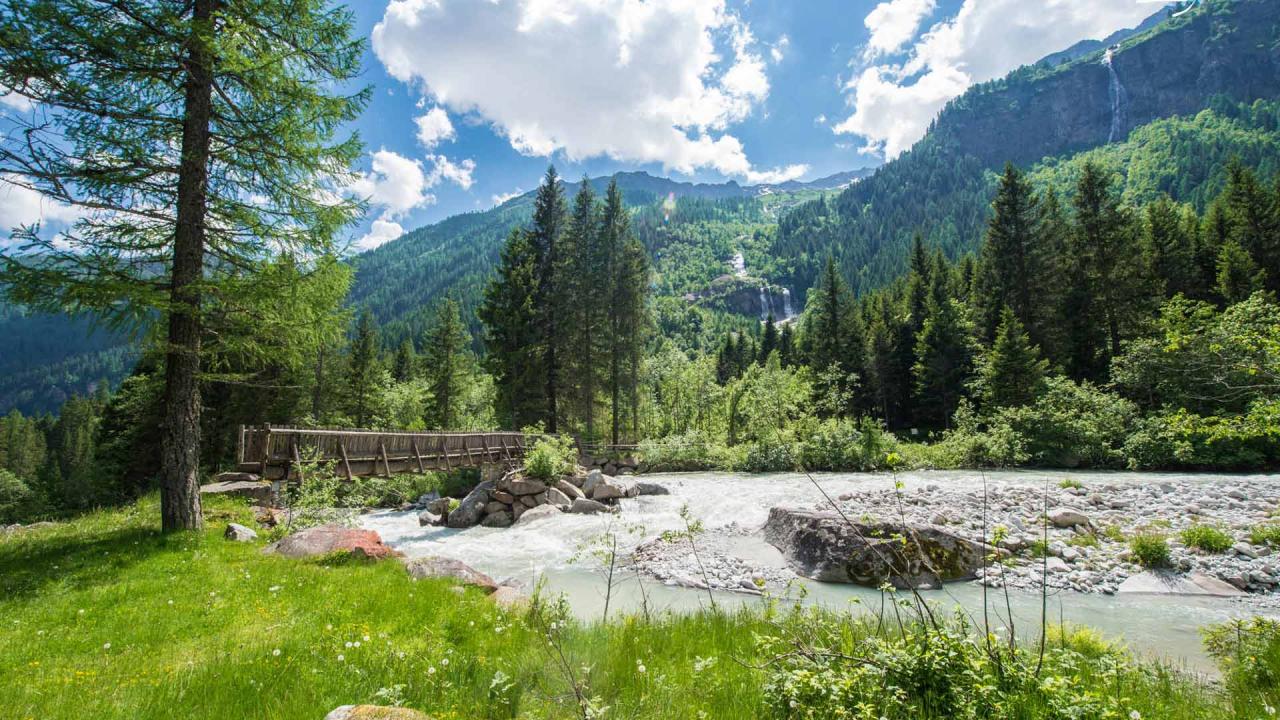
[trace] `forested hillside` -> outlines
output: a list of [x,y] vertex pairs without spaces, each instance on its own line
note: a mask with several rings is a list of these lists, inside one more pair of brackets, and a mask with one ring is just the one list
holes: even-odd
[[[1221,177],[1205,177],[1231,155],[1260,157],[1269,141],[1260,136],[1274,131],[1274,119],[1243,117],[1229,106],[1280,97],[1280,4],[1267,0],[1211,0],[1194,13],[1170,19],[1111,48],[1098,50],[1056,66],[1045,63],[1024,67],[999,80],[975,86],[944,108],[927,135],[913,148],[841,194],[834,203],[815,202],[782,219],[773,252],[794,265],[786,281],[801,290],[811,286],[825,257],[832,253],[859,293],[875,289],[905,271],[912,235],[924,232],[926,244],[940,248],[953,259],[977,247],[994,189],[993,175],[1007,160],[1025,166],[1053,157],[1069,157],[1090,148],[1120,142],[1112,154],[1139,153],[1166,178],[1177,177],[1177,182],[1147,185],[1142,193],[1170,192],[1176,199],[1199,201],[1220,187]],[[1220,122],[1207,121],[1203,127],[1175,126],[1152,131],[1132,145],[1123,142],[1134,130],[1162,118],[1194,115],[1208,106],[1222,110]],[[1159,132],[1177,131],[1179,137],[1159,139]],[[1240,124],[1227,129],[1227,120]]]

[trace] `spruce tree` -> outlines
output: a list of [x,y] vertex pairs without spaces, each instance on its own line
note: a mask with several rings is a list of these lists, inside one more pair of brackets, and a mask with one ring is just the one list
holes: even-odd
[[408,380],[415,374],[416,354],[412,341],[406,338],[398,347],[393,363],[392,375],[396,382],[404,382]]
[[39,109],[10,115],[15,124],[0,142],[0,178],[80,213],[74,225],[54,236],[34,226],[17,230],[22,251],[0,255],[0,283],[11,300],[44,310],[96,313],[112,324],[138,326],[156,322],[165,354],[161,468],[161,516],[164,531],[200,528],[202,341],[234,342],[260,359],[302,348],[301,338],[268,331],[232,339],[216,322],[254,316],[265,296],[288,295],[293,283],[268,281],[263,260],[284,254],[308,261],[334,253],[339,232],[359,214],[359,203],[334,199],[334,191],[351,181],[350,167],[362,150],[356,137],[335,138],[366,104],[368,89],[344,95],[338,90],[357,78],[365,44],[352,36],[352,11],[320,2],[190,0],[179,4],[149,0],[25,0],[7,3],[0,15],[0,84]]
[[976,305],[979,331],[986,341],[994,339],[1003,308],[1009,307],[1023,324],[1038,331],[1040,324],[1040,314],[1045,298],[1037,295],[1045,276],[1042,249],[1039,245],[1039,211],[1037,198],[1028,180],[1016,167],[1007,163],[995,197],[978,268]]
[[431,426],[445,430],[450,430],[459,427],[458,413],[462,387],[469,373],[471,362],[469,350],[471,338],[461,320],[458,304],[451,298],[447,298],[438,305],[433,323],[427,333],[424,344],[425,374],[432,394],[427,421]]
[[649,270],[647,254],[632,232],[629,214],[623,203],[622,195],[615,178],[609,184],[602,213],[600,233],[602,254],[605,258],[606,295],[607,301],[606,317],[609,331],[609,344],[607,356],[607,384],[610,401],[610,437],[613,444],[620,443],[624,422],[629,414],[633,433],[637,431],[640,358],[648,325],[646,306],[649,287]]
[[1254,261],[1249,252],[1232,238],[1222,246],[1217,265],[1218,269],[1216,286],[1219,297],[1228,305],[1243,301],[1255,292],[1264,287],[1266,273]]
[[486,288],[484,298],[478,313],[485,326],[486,368],[493,375],[497,393],[495,408],[500,423],[507,428],[522,428],[538,424],[545,419],[544,384],[546,377],[536,301],[538,284],[539,256],[525,231],[513,228],[502,251],[496,275]]
[[814,391],[820,398],[840,398],[836,403],[827,402],[823,405],[841,417],[854,414],[860,407],[857,397],[857,389],[864,371],[865,341],[863,329],[851,294],[836,266],[834,259],[829,257],[823,271],[819,286],[810,295],[809,308],[804,319],[802,342],[807,365],[813,370],[816,379]]
[[605,305],[599,293],[599,273],[607,261],[602,250],[598,202],[588,180],[584,177],[574,198],[573,209],[563,241],[567,266],[565,288],[570,299],[566,309],[572,320],[568,331],[570,355],[566,362],[574,391],[574,414],[588,439],[595,440],[597,435],[595,424],[597,396],[602,385],[602,361],[607,353],[607,341]]
[[568,275],[567,258],[560,247],[567,220],[567,213],[563,190],[554,166],[549,166],[535,198],[532,222],[528,235],[537,260],[537,279],[535,297],[535,308],[542,352],[543,391],[545,404],[544,425],[547,432],[556,434],[562,409],[560,405],[564,355],[569,327],[566,321],[571,301],[567,286]]
[[1144,212],[1143,242],[1149,265],[1155,277],[1163,286],[1163,295],[1168,298],[1180,293],[1188,297],[1197,297],[1202,295],[1196,264],[1195,237],[1189,234],[1185,215],[1180,208],[1166,196],[1149,204]]
[[364,428],[370,420],[370,412],[379,372],[378,359],[381,351],[377,328],[371,313],[366,309],[359,317],[355,336],[352,341],[347,372],[349,412],[356,426]]
[[795,346],[794,333],[791,322],[785,322],[783,326],[780,336],[778,349],[779,353],[780,361],[783,367],[793,367],[795,363]]
[[1230,215],[1232,228],[1231,236],[1249,255],[1265,274],[1266,288],[1273,291],[1280,291],[1280,211],[1277,207],[1278,199],[1258,179],[1254,171],[1236,159],[1229,165],[1227,184],[1223,194],[1227,210]]
[[[928,303],[928,315],[915,347],[916,362],[913,368],[916,394],[916,419],[922,425],[933,429],[950,427],[950,420],[964,394],[964,390],[973,372],[973,342],[959,306],[941,293],[931,292]],[[935,284],[939,284],[939,274],[935,274]]]
[[763,328],[762,337],[758,355],[756,359],[757,364],[762,366],[768,361],[768,356],[779,349],[779,336],[775,321],[774,315],[770,313]]
[[1048,365],[1047,361],[1040,358],[1039,349],[1033,344],[1018,318],[1010,309],[1006,308],[1002,313],[1001,321],[995,341],[984,359],[980,381],[984,401],[990,407],[1010,407],[1031,404],[1042,389]]

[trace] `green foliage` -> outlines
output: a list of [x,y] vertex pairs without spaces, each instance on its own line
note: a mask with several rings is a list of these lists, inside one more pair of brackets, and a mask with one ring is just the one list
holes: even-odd
[[1063,489],[1078,489],[1083,487],[1083,485],[1080,481],[1073,478],[1065,478],[1058,483],[1059,487]]
[[1125,441],[1124,452],[1131,467],[1138,469],[1180,469],[1255,470],[1280,467],[1280,400],[1262,401],[1255,401],[1242,415],[1210,416],[1204,417],[1190,413],[1184,409],[1152,415],[1141,420],[1132,435]]
[[1249,540],[1251,544],[1262,545],[1280,546],[1280,524],[1263,524],[1252,527],[1250,530]]
[[1237,619],[1205,628],[1202,632],[1206,649],[1224,672],[1226,685],[1236,707],[1250,710],[1261,707],[1267,715],[1275,714],[1273,708],[1280,706],[1280,620],[1258,616],[1247,619]]
[[1182,530],[1179,534],[1180,539],[1185,546],[1211,553],[1223,553],[1230,549],[1234,542],[1232,537],[1222,529],[1216,526],[1200,524],[1194,524]]
[[1048,361],[1040,358],[1038,348],[1030,344],[1030,340],[1022,325],[1008,307],[1003,310],[993,346],[982,359],[978,382],[985,404],[991,408],[1029,405],[1043,390],[1044,377],[1048,368]]
[[1161,533],[1149,530],[1145,530],[1136,534],[1129,539],[1129,548],[1135,559],[1142,566],[1148,568],[1163,568],[1168,566],[1170,561],[1170,552],[1166,536]]
[[528,476],[545,481],[549,481],[571,472],[576,462],[576,453],[571,439],[564,436],[546,436],[538,440],[526,455],[524,463],[524,471]]
[[26,520],[31,517],[33,506],[37,501],[33,492],[24,482],[11,472],[0,468],[0,525]]

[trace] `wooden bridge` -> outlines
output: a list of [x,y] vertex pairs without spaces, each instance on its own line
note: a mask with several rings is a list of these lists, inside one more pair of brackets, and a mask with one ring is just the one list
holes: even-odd
[[239,431],[237,450],[238,471],[256,473],[265,479],[301,482],[308,466],[321,465],[329,467],[336,475],[349,479],[359,476],[389,476],[400,473],[420,473],[509,463],[523,458],[526,450],[526,436],[519,432],[405,432],[264,425],[260,427],[242,426]]

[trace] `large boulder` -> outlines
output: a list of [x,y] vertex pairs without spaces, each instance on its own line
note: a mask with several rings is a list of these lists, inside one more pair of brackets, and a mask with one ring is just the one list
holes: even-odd
[[633,486],[637,495],[643,496],[650,495],[669,495],[670,491],[664,486],[655,483],[638,481]]
[[972,578],[983,565],[984,557],[993,548],[964,538],[937,526],[876,522],[851,522],[832,512],[776,507],[771,510],[764,529],[764,538],[781,551],[790,566],[800,575],[820,581],[852,583],[873,587],[888,583],[899,589],[937,587],[947,581]]
[[479,588],[488,593],[493,593],[499,585],[489,576],[458,560],[434,556],[426,556],[405,561],[406,570],[412,579],[417,580],[428,578],[449,578],[457,580],[463,584]]
[[1235,597],[1245,595],[1242,591],[1216,577],[1198,572],[1194,572],[1184,577],[1165,571],[1145,571],[1128,577],[1119,587],[1117,593],[1124,594],[1178,595],[1192,596]]
[[595,485],[590,495],[593,500],[600,501],[611,500],[626,497],[626,488],[616,482],[602,481]]
[[[595,487],[602,482],[607,481],[604,475],[599,469],[593,469],[588,474],[586,478],[581,485],[581,489],[585,497],[590,497]],[[609,481],[613,478],[607,478]]]
[[549,487],[545,494],[545,503],[564,509],[568,509],[572,503],[572,499],[555,487]]
[[448,527],[461,529],[471,527],[479,523],[483,515],[485,507],[490,500],[490,493],[495,487],[495,481],[486,481],[480,483],[460,502],[459,506],[449,512],[446,522]]
[[531,495],[536,495],[544,492],[547,488],[546,484],[540,481],[531,479],[511,479],[504,489],[516,497]]
[[481,522],[481,526],[495,528],[503,528],[510,527],[514,521],[513,513],[504,509],[504,510],[493,512],[486,514]]
[[1065,507],[1059,507],[1050,509],[1047,516],[1050,522],[1058,528],[1068,528],[1078,526],[1085,526],[1089,525],[1089,520],[1088,516],[1076,509]]
[[441,516],[428,510],[424,510],[418,514],[417,519],[420,527],[434,526],[443,524],[443,520]]
[[419,711],[402,707],[363,705],[346,705],[336,708],[326,715],[324,720],[431,720],[429,716]]
[[202,495],[247,498],[252,504],[264,506],[274,506],[278,504],[278,496],[273,487],[272,483],[258,479],[256,475],[244,473],[222,473],[217,478],[227,477],[246,478],[251,479],[220,480],[201,486],[200,491]]
[[262,552],[269,554],[278,554],[286,557],[297,558],[317,557],[342,552],[378,559],[400,554],[385,545],[376,531],[329,524],[306,529],[282,539],[265,547]]
[[522,526],[530,524],[549,517],[561,515],[563,511],[554,504],[541,505],[523,512],[517,522],[518,525]]
[[581,490],[571,482],[561,479],[556,482],[553,487],[567,497],[570,503],[574,500],[585,496]]
[[579,514],[593,514],[613,511],[610,507],[600,502],[584,498],[579,498],[574,500],[570,508],[570,513]]

